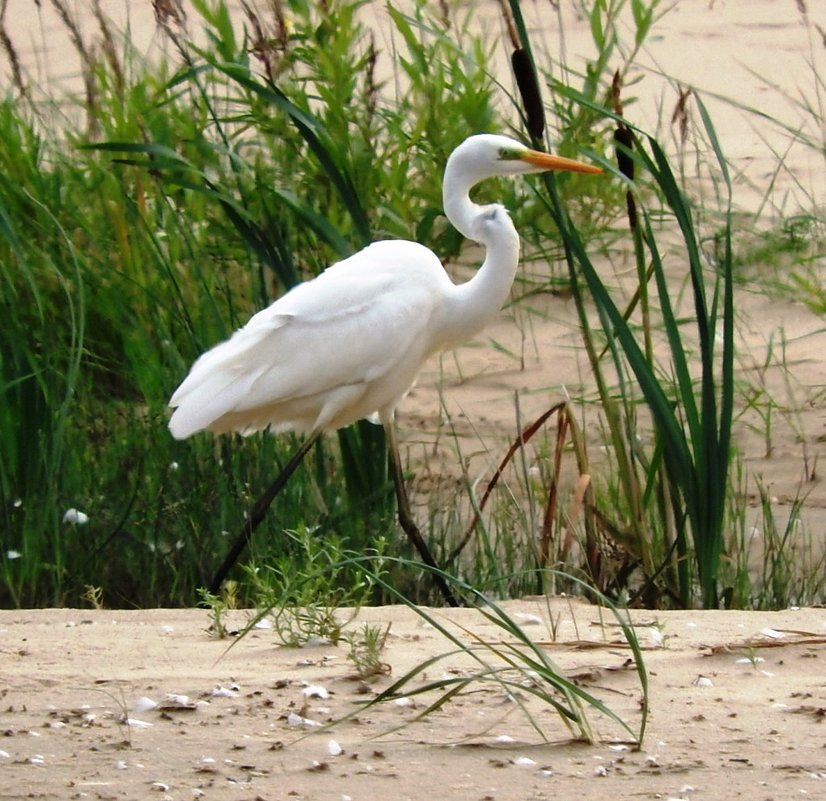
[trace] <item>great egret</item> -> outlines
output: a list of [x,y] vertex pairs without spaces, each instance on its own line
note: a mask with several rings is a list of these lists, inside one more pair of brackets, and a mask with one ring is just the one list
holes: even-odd
[[[443,181],[443,203],[447,218],[464,236],[486,247],[485,261],[471,280],[459,285],[452,283],[435,253],[412,241],[378,241],[327,269],[317,277],[299,285],[253,317],[229,339],[200,356],[168,404],[175,409],[168,426],[175,437],[181,440],[199,431],[252,433],[266,428],[273,432],[292,430],[308,434],[302,445],[251,511],[243,529],[209,589],[216,593],[274,498],[320,434],[368,418],[383,425],[386,434],[400,522],[426,564],[438,567],[412,517],[406,492],[394,426],[394,410],[412,386],[423,363],[434,353],[456,347],[478,333],[496,316],[509,293],[518,264],[520,240],[508,213],[501,204],[478,205],[469,198],[470,189],[486,178],[552,170],[599,173],[600,168],[530,149],[509,137],[485,134],[469,137],[450,154]],[[458,604],[447,584],[438,573],[434,575],[449,605]]]

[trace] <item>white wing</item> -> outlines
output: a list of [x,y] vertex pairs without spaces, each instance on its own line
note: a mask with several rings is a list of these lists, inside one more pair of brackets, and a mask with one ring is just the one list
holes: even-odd
[[393,406],[411,386],[422,362],[432,351],[427,327],[452,285],[434,253],[414,242],[389,241],[376,243],[332,266],[316,278],[298,286],[255,316],[230,338],[201,356],[169,402],[176,409],[169,423],[173,435],[182,439],[200,430],[252,432],[263,428],[309,430],[341,427],[379,410]]

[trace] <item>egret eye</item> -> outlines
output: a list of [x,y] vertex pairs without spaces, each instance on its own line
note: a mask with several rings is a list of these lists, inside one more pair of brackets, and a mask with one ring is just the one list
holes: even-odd
[[499,153],[498,154],[499,160],[511,161],[520,160],[521,156],[520,151],[514,148],[508,148],[504,147],[499,149]]

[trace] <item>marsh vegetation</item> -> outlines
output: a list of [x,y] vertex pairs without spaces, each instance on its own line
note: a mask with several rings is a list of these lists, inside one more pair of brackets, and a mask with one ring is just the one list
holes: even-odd
[[[0,40],[11,84],[0,104],[0,296],[4,326],[0,355],[0,606],[76,605],[91,597],[108,606],[192,605],[246,512],[297,444],[291,436],[170,438],[166,400],[195,358],[293,285],[376,238],[409,237],[430,246],[452,270],[466,270],[474,258],[441,214],[440,176],[449,151],[470,132],[499,130],[601,164],[609,175],[598,183],[579,176],[483,187],[511,208],[524,241],[525,263],[507,313],[515,319],[513,343],[491,335],[474,346],[520,366],[549,345],[535,332],[562,307],[573,320],[582,376],[564,386],[546,369],[542,412],[527,419],[517,393],[508,401],[511,424],[491,430],[455,415],[448,403],[428,411],[429,439],[415,432],[416,403],[402,427],[415,434],[407,451],[421,522],[449,575],[493,598],[576,589],[583,580],[623,605],[764,608],[824,601],[824,518],[807,518],[809,492],[818,480],[818,434],[801,425],[801,409],[823,409],[824,387],[801,379],[779,328],[761,364],[740,348],[739,295],[795,302],[816,320],[825,314],[823,197],[803,192],[792,209],[775,195],[792,147],[822,154],[825,146],[798,118],[823,131],[823,77],[815,68],[820,31],[799,2],[800,33],[811,51],[795,121],[754,116],[787,137],[757,207],[744,212],[736,202],[743,183],[700,93],[681,91],[662,110],[661,130],[648,131],[636,122],[637,59],[669,8],[655,0],[597,0],[575,4],[592,38],[584,67],[566,62],[522,21],[518,2],[478,12],[470,5],[417,1],[374,8],[346,0],[318,4],[289,0],[231,6],[219,0],[153,3],[157,23],[150,57],[91,0],[91,26],[80,26],[70,5],[54,0],[48,5],[75,51],[80,74],[73,91],[51,87],[26,65],[6,17],[0,15]],[[236,574],[237,602],[294,605],[307,602],[356,605],[392,600],[388,582],[407,599],[431,601],[430,582],[412,563],[382,558],[405,553],[396,525],[381,429],[366,422],[320,441],[256,536],[250,565]],[[780,507],[772,489],[771,461],[780,430],[797,432],[793,490]],[[509,67],[513,52],[517,73],[537,75],[541,102],[527,105]],[[758,467],[745,458],[742,442],[758,440],[765,452]],[[439,367],[462,385],[461,363],[447,355]],[[369,569],[352,554],[377,556]]]

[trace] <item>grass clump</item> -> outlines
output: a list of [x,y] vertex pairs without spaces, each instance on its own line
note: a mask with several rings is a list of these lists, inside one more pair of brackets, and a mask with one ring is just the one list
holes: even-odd
[[[574,739],[592,743],[599,739],[589,721],[589,713],[599,713],[612,723],[636,746],[641,746],[644,739],[648,714],[648,679],[641,648],[627,613],[619,610],[606,598],[572,577],[566,577],[612,614],[630,651],[640,690],[640,717],[637,725],[625,719],[584,687],[569,678],[551,658],[547,649],[532,639],[506,610],[476,588],[457,582],[456,592],[472,599],[475,617],[494,627],[495,635],[479,634],[468,624],[442,619],[437,613],[413,603],[380,576],[373,577],[399,603],[404,604],[445,639],[448,649],[416,665],[378,693],[353,715],[359,714],[375,705],[405,699],[423,698],[427,705],[414,716],[413,722],[427,719],[463,694],[486,688],[496,688],[524,715],[525,719],[543,741],[548,741],[547,724],[538,710],[552,710]],[[472,667],[442,673],[441,678],[432,678],[433,671],[444,664],[454,664],[458,657],[466,657]],[[361,558],[355,562],[369,573],[371,569],[368,560]],[[407,563],[411,569],[422,566]]]
[[344,637],[349,649],[348,658],[355,666],[358,677],[365,682],[390,673],[390,666],[381,659],[390,630],[390,623],[384,628],[366,623],[354,632],[346,632]]
[[[278,643],[290,647],[301,647],[314,642],[325,642],[336,645],[342,640],[344,626],[357,615],[359,608],[370,600],[376,581],[372,575],[354,571],[348,563],[349,553],[338,539],[320,541],[317,530],[305,529],[289,533],[291,543],[299,552],[298,557],[285,553],[274,566],[269,564],[249,569],[253,595],[258,609],[255,620],[270,619]],[[364,655],[365,665],[368,658],[366,640],[364,648],[353,652]],[[382,559],[379,553],[376,557],[379,567]],[[371,647],[374,652],[378,643],[374,641]],[[302,565],[297,572],[296,565]]]

